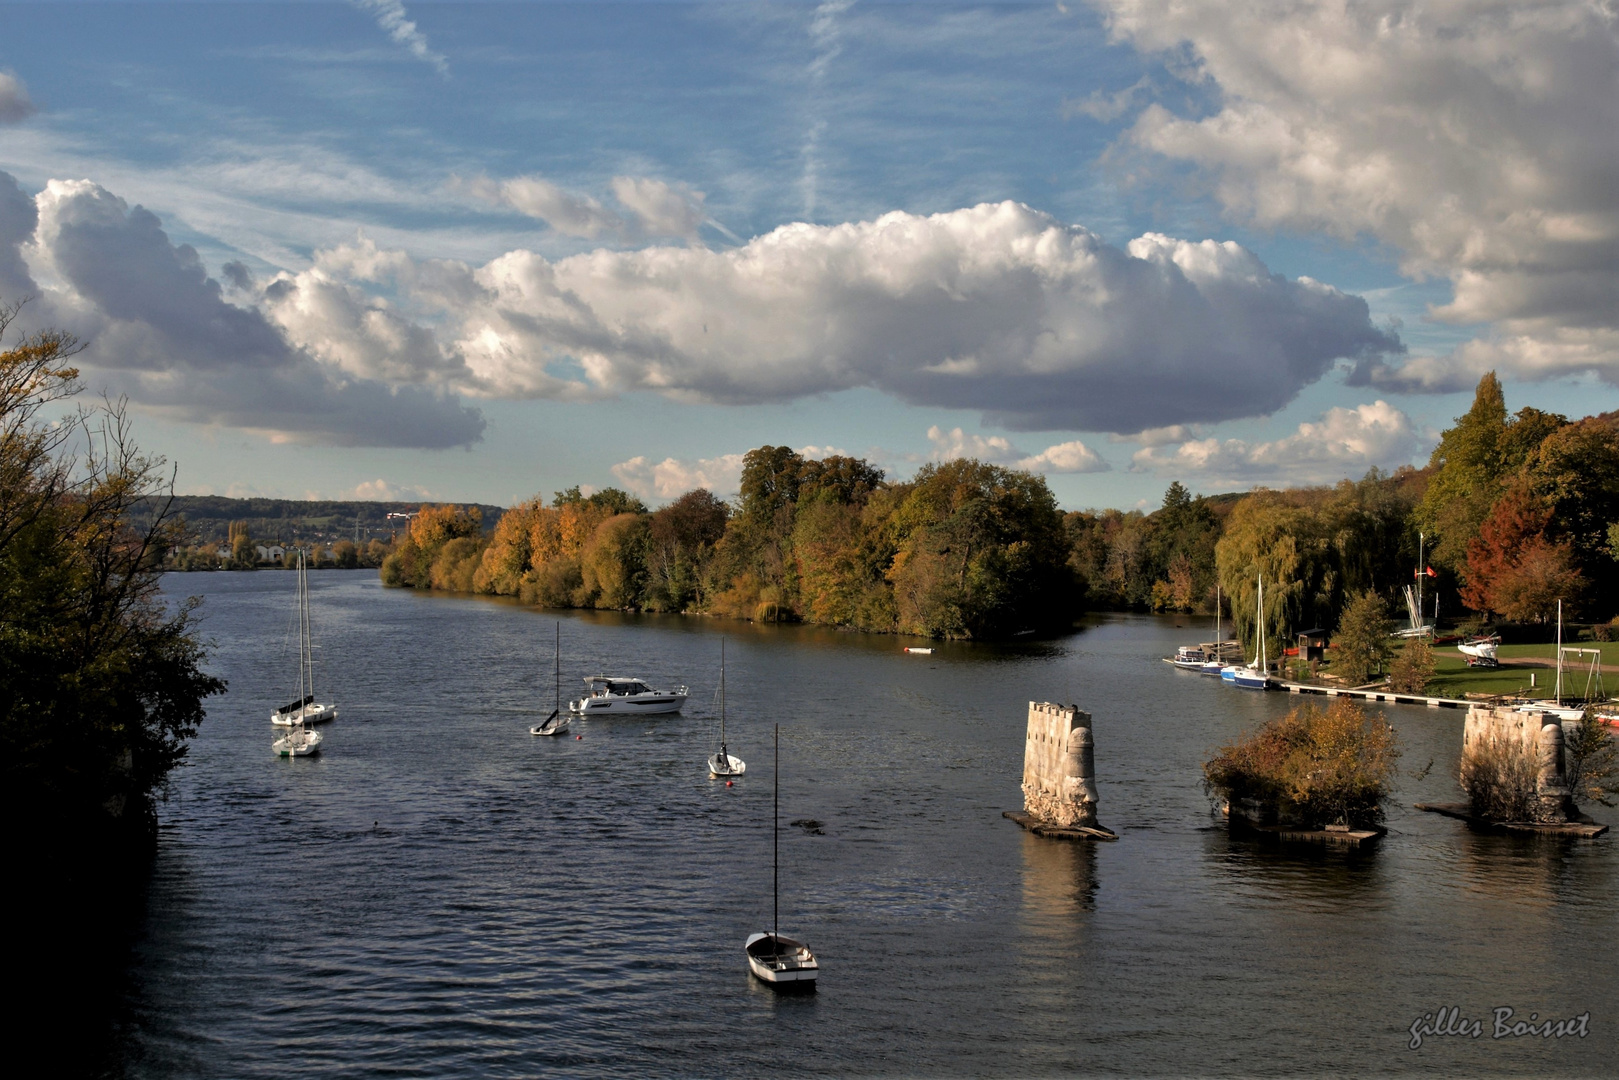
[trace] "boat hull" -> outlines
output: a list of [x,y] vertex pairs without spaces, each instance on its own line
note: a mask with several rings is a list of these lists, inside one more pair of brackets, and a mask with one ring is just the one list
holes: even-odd
[[808,947],[802,943],[783,936],[774,936],[769,933],[756,933],[747,938],[746,951],[751,973],[773,989],[781,991],[814,991],[818,976],[818,963]]
[[576,715],[616,714],[621,715],[631,714],[640,715],[673,713],[681,710],[689,695],[683,694],[650,694],[640,695],[589,697],[568,703],[570,712]]
[[1233,674],[1232,681],[1238,688],[1257,690],[1265,690],[1268,686],[1268,677],[1262,673],[1247,669],[1241,669]]
[[715,754],[710,757],[708,764],[711,778],[730,778],[743,775],[746,770],[746,765],[742,760],[734,756]]
[[336,706],[316,703],[288,712],[272,712],[270,721],[277,726],[291,727],[301,722],[307,724],[325,723],[337,719],[338,710]]
[[550,737],[559,735],[568,731],[571,722],[569,717],[564,715],[547,724],[537,725],[530,728],[530,733],[535,736]]
[[301,738],[299,732],[293,731],[272,743],[272,750],[277,756],[285,758],[313,756],[319,752],[323,738],[320,732],[312,731],[303,732]]

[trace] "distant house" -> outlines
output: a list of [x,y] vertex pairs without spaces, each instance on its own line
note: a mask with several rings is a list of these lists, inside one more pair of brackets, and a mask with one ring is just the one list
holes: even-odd
[[285,549],[279,545],[257,545],[256,550],[258,561],[262,562],[279,563],[283,561],[285,556]]

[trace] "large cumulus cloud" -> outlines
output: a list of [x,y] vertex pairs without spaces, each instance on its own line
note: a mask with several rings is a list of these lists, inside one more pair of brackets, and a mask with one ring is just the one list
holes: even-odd
[[[0,286],[32,289],[34,279],[45,282],[34,317],[46,319],[91,341],[81,360],[108,389],[191,420],[266,430],[284,437],[354,445],[445,447],[470,444],[480,438],[485,421],[439,386],[411,385],[406,380],[373,378],[324,360],[295,344],[257,308],[229,304],[190,246],[172,244],[155,216],[88,181],[51,181],[32,203],[18,203],[15,180],[0,173]],[[406,331],[403,342],[421,344]]]
[[1432,314],[1459,324],[1491,323],[1488,333],[1452,356],[1420,358],[1408,369],[1362,363],[1354,380],[1394,389],[1447,391],[1463,387],[1492,365],[1529,379],[1588,372],[1619,383],[1619,28],[1613,5],[1576,0],[1331,0],[1319,3],[1272,0],[1236,5],[1211,0],[1093,0],[1108,13],[1112,33],[1147,50],[1191,51],[1190,77],[1210,83],[1219,104],[1208,116],[1180,116],[1154,104],[1142,111],[1127,136],[1127,144],[1197,167],[1231,215],[1265,226],[1373,237],[1397,251],[1406,274],[1448,276],[1454,297]]
[[651,389],[684,400],[742,404],[777,401],[858,387],[884,390],[912,403],[982,410],[988,421],[1014,429],[1135,431],[1145,427],[1261,415],[1278,409],[1342,358],[1369,360],[1400,349],[1397,337],[1372,325],[1365,301],[1309,279],[1283,279],[1240,245],[1145,235],[1123,250],[1020,204],[1002,202],[928,216],[894,212],[873,221],[831,226],[788,224],[732,250],[661,247],[629,252],[599,250],[551,262],[529,251],[513,251],[470,273],[482,295],[457,313],[463,328],[456,347],[485,393],[534,397]]

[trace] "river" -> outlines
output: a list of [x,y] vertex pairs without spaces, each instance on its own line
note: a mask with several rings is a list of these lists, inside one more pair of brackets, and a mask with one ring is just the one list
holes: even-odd
[[[1391,707],[1405,756],[1387,838],[1367,852],[1277,848],[1227,836],[1199,785],[1201,763],[1217,747],[1299,699],[1241,691],[1158,662],[1178,644],[1210,637],[1200,620],[1103,615],[1061,639],[936,644],[933,656],[904,655],[898,638],[692,618],[544,612],[503,601],[384,590],[370,571],[311,574],[320,691],[341,708],[318,759],[273,758],[268,711],[292,693],[292,576],[279,573],[169,575],[170,593],[202,592],[212,670],[229,680],[172,786],[145,908],[99,1025],[108,1073],[136,1076],[922,1075],[1408,1073],[1544,1076],[1606,1073],[1619,1046],[1615,842],[1496,838],[1409,808],[1417,800],[1455,801],[1461,712]],[[1023,735],[1029,700],[1076,702],[1094,715],[1101,820],[1121,838],[1090,846],[1032,837],[1000,815],[1019,806]],[[526,728],[550,706],[553,629],[560,621],[565,695],[597,671],[691,684],[693,698],[680,716],[575,722],[576,739],[533,739]],[[781,929],[810,942],[823,964],[818,995],[779,999],[748,977],[741,942],[771,920],[772,724],[781,740]],[[726,638],[730,749],[749,769],[732,787],[708,779],[721,637]],[[1493,1039],[1491,1009],[1508,1006],[1522,1019],[1590,1014],[1587,1037]],[[1411,1050],[1411,1023],[1445,1006],[1485,1023],[1482,1037],[1433,1037]]]

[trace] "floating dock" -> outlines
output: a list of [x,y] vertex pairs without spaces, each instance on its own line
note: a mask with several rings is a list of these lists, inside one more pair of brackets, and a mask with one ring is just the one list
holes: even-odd
[[1348,697],[1371,701],[1394,704],[1416,705],[1433,708],[1471,709],[1479,702],[1422,695],[1397,693],[1389,690],[1339,688],[1310,684],[1272,680],[1271,685],[1290,693],[1321,695],[1332,697]]

